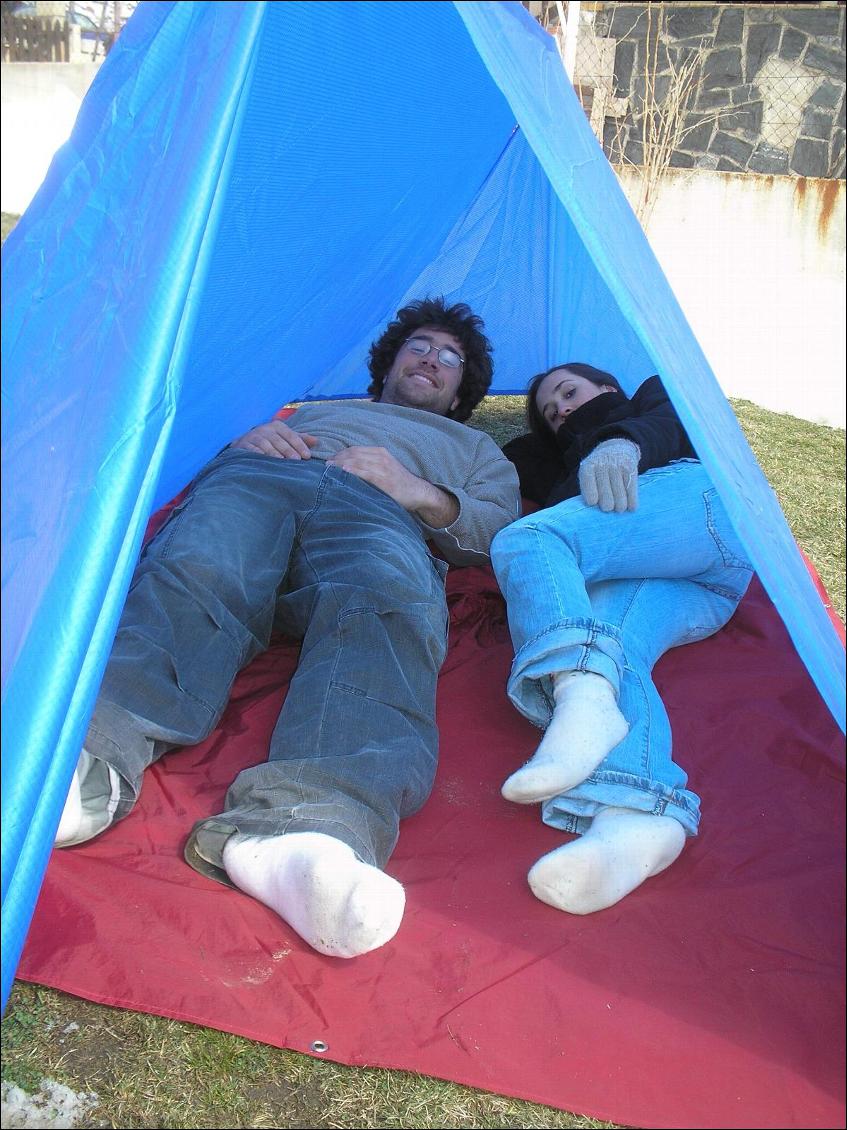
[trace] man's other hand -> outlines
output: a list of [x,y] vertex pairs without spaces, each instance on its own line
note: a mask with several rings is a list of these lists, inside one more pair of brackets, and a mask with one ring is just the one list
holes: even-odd
[[318,439],[310,434],[297,432],[279,419],[274,419],[256,427],[232,443],[231,447],[253,451],[278,458],[298,460],[311,458],[310,449],[318,443]]

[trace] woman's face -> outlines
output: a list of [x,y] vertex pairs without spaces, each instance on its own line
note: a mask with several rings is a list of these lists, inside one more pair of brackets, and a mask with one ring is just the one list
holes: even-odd
[[605,392],[616,391],[614,387],[608,384],[598,385],[583,377],[571,372],[564,367],[552,371],[541,382],[535,394],[537,408],[551,430],[556,431],[566,417],[577,408]]

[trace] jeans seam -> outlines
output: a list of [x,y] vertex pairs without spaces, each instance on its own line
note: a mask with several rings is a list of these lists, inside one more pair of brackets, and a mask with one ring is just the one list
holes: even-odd
[[594,771],[587,780],[594,784],[621,784],[655,796],[661,800],[666,806],[671,805],[690,811],[691,807],[684,795],[685,790],[661,785],[657,787],[653,777],[642,778],[632,772],[614,771],[605,771],[599,769]]
[[[647,812],[653,815],[667,815],[677,820],[685,827],[687,835],[696,835],[700,817],[698,804],[690,802],[689,795],[697,802],[698,798],[686,789],[662,787],[656,788],[654,782],[642,780],[636,774],[596,771],[583,784],[589,786],[588,794],[577,797],[577,804],[591,803],[601,806],[616,802],[600,799],[602,792],[598,793],[605,786],[619,785],[635,791],[643,797],[650,798],[650,806],[632,806],[635,810]],[[542,818],[548,825],[579,834],[587,830],[585,826],[593,817],[558,807],[559,803],[567,806],[569,794],[567,793],[542,805]],[[547,805],[552,805],[555,818],[550,820],[547,813]],[[582,792],[581,787],[574,791]]]
[[[545,568],[550,578],[554,577],[554,571],[546,551],[546,539],[540,536],[538,525],[534,523],[531,527],[538,549],[544,561]],[[564,615],[564,610],[559,602],[559,609],[560,615]],[[549,590],[557,592],[555,585],[551,585]]]
[[314,500],[312,505],[295,526],[295,531],[293,541],[293,549],[301,552],[313,574],[317,579],[317,573],[308,561],[308,556],[302,548],[302,534],[320,507],[328,488],[328,469],[326,465],[314,494]]
[[564,618],[549,626],[542,631],[537,633],[523,644],[517,655],[531,644],[559,631],[585,627],[586,632],[590,632],[595,640],[601,636],[611,640],[620,647],[621,643],[618,633],[599,630],[587,617]]
[[172,509],[161,528],[148,544],[161,540],[161,558],[169,558],[170,547],[176,532],[177,525],[191,496],[190,490],[185,498]]
[[[714,509],[712,503],[717,493],[713,487],[704,492],[703,497],[707,528],[719,551],[724,565],[730,567],[750,569],[750,563],[732,552],[719,533],[714,515]],[[730,595],[719,586],[707,585],[723,595]]]
[[651,743],[653,716],[650,697],[646,692],[642,679],[637,677],[638,692],[642,699],[642,717],[643,723],[641,741],[641,748],[639,752],[639,761],[645,776],[650,776],[650,760],[649,755],[651,747]]
[[[634,677],[642,703],[641,707],[644,724],[640,740],[640,747],[638,753],[639,762],[644,772],[648,775],[650,740],[652,725],[652,714],[649,697],[645,692],[643,680],[639,672],[639,668],[635,667],[621,645],[622,655],[622,667],[629,670]],[[645,583],[643,579],[633,590],[627,607],[621,618],[620,629],[622,638],[624,633],[624,626],[636,599],[643,589]],[[623,681],[623,671],[620,679]]]

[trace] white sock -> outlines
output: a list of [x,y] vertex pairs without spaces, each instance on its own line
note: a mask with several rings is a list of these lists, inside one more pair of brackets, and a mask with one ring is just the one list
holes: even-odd
[[93,756],[83,749],[72,778],[65,804],[54,841],[54,846],[60,848],[87,842],[108,828],[113,821],[121,795],[120,777],[116,770],[106,762]]
[[405,906],[405,893],[401,884],[377,868],[359,860],[348,844],[322,833],[302,832],[270,837],[232,835],[223,849],[223,867],[235,885],[276,912],[314,949],[329,956],[350,958],[364,954],[383,945],[392,938],[400,926]]
[[74,772],[65,804],[54,841],[55,846],[61,847],[72,843],[78,835],[82,821],[82,807],[80,777],[79,767]]
[[508,778],[502,787],[502,795],[510,801],[527,804],[542,801],[561,794],[583,782],[624,738],[630,728],[618,707],[615,693],[609,681],[596,673],[566,672],[554,676],[554,709],[552,719],[536,752],[527,763]]
[[529,871],[528,880],[533,893],[543,902],[573,914],[589,914],[615,904],[649,878],[659,873],[676,860],[684,846],[686,835],[682,825],[673,818],[625,809],[612,807],[600,811],[585,834],[541,858]]

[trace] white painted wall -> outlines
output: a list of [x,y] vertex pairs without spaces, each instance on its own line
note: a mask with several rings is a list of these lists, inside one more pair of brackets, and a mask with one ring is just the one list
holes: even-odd
[[[843,428],[845,421],[845,182],[669,169],[660,189],[647,229],[653,249],[723,389],[731,397],[751,400],[769,409]],[[67,139],[83,96],[99,64],[2,63],[2,93],[0,206],[5,213],[22,214],[44,177],[55,150]],[[619,173],[630,200],[637,200],[636,171],[626,168]]]
[[[652,247],[726,396],[745,399],[775,411],[844,429],[845,422],[845,182],[705,171],[668,170],[660,188],[647,230]],[[637,173],[625,168],[620,174],[630,201],[637,200]]]
[[0,68],[0,211],[22,215],[45,176],[54,153],[69,137],[83,98],[99,68],[99,63],[83,62],[75,63],[3,62]]

